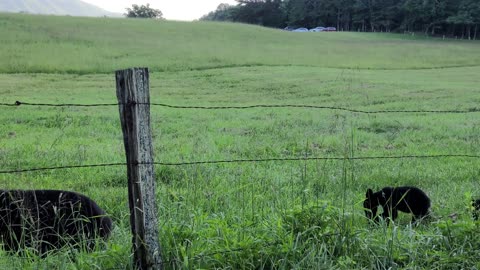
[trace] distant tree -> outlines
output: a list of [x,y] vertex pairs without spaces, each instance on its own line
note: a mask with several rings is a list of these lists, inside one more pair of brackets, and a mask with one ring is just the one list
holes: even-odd
[[234,14],[237,7],[229,4],[228,4],[223,3],[219,4],[216,10],[209,13],[208,14],[201,17],[200,20],[209,21],[234,21]]
[[238,3],[235,11],[233,15],[234,21],[239,22],[261,25],[271,27],[284,27],[287,18],[286,13],[284,9],[283,0],[236,0]]
[[448,0],[424,0],[423,5],[424,9],[423,16],[426,20],[426,24],[424,26],[424,30],[425,34],[431,33],[433,36],[436,32],[436,28],[443,23],[445,23],[448,16],[448,12],[450,11],[447,7]]
[[321,15],[322,11],[323,13],[322,6],[324,1],[308,0],[290,0],[286,2],[287,17],[288,19],[288,25],[299,27],[306,27],[311,28],[324,25],[324,21]]
[[286,22],[287,16],[283,4],[281,0],[267,0],[263,3],[262,12],[262,19],[260,24],[265,26],[272,27],[282,28],[286,26]]
[[286,23],[286,13],[284,9],[284,5],[282,0],[235,0],[239,3],[236,5],[220,4],[215,11],[213,11],[204,16],[199,20],[225,21],[240,22],[252,24],[256,24],[271,27],[283,28]]
[[401,6],[401,12],[403,16],[403,20],[402,22],[401,29],[405,31],[412,32],[420,30],[425,23],[425,16],[423,16],[426,12],[423,5],[423,1],[415,0],[405,0]]
[[235,21],[252,24],[258,24],[262,25],[264,8],[264,2],[261,0],[236,0],[238,3],[238,8],[234,16],[235,17]]
[[373,19],[378,30],[383,32],[384,31],[389,32],[393,29],[398,28],[402,19],[401,15],[399,11],[400,9],[400,5],[398,0],[382,0],[377,3],[376,8],[377,8],[375,13]]
[[163,19],[163,14],[160,10],[151,8],[149,3],[145,4],[147,5],[139,5],[141,6],[134,4],[133,3],[132,8],[126,8],[127,12],[128,13],[124,14],[126,17],[133,18],[148,18],[159,19]]
[[447,23],[456,25],[462,27],[461,34],[462,32],[462,39],[465,35],[468,39],[472,39],[472,26],[474,26],[473,39],[476,39],[478,28],[478,24],[480,24],[480,3],[476,0],[461,0],[459,6],[457,13],[452,15],[446,19]]

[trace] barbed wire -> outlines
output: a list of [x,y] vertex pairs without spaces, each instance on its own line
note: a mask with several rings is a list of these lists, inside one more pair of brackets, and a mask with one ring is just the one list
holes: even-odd
[[317,109],[338,110],[351,112],[356,113],[372,114],[387,113],[461,113],[469,113],[480,112],[480,108],[471,108],[467,110],[379,110],[369,111],[365,110],[353,109],[343,107],[331,106],[302,105],[289,104],[273,105],[260,104],[256,105],[238,106],[185,106],[171,105],[160,103],[151,103],[151,105],[171,108],[178,109],[203,109],[207,110],[240,109],[263,108],[298,108]]
[[[375,156],[353,157],[308,157],[286,158],[276,158],[254,159],[244,159],[222,160],[200,161],[174,162],[170,162],[130,163],[134,165],[150,165],[173,166],[182,166],[192,165],[213,164],[240,163],[280,162],[287,161],[304,161],[327,160],[343,160],[347,161],[352,160],[363,160],[386,159],[416,159],[439,158],[465,158],[480,159],[480,155],[458,154],[440,154],[438,155],[413,155],[391,156]],[[109,163],[105,164],[77,165],[56,166],[48,167],[11,170],[1,170],[0,174],[7,174],[54,170],[69,169],[100,167],[125,166],[130,165],[127,163]]]
[[[344,107],[332,106],[325,106],[294,104],[262,104],[239,106],[192,106],[174,105],[162,103],[131,103],[130,105],[144,105],[157,106],[176,109],[191,109],[214,110],[239,109],[268,108],[295,108],[316,109],[337,110],[355,113],[371,114],[392,113],[439,113],[444,114],[448,113],[455,114],[463,114],[480,112],[480,108],[471,108],[463,110],[373,110],[371,111],[367,110],[353,109]],[[17,101],[14,103],[0,103],[0,106],[8,106],[12,107],[19,106],[35,106],[58,107],[93,107],[118,106],[122,103],[110,103],[88,104],[73,104],[35,103]]]
[[64,104],[44,103],[33,103],[18,101],[14,102],[16,103],[0,103],[0,106],[7,106],[14,107],[23,105],[24,106],[36,106],[57,107],[89,107],[110,106],[117,106],[120,104],[116,103],[108,103],[100,104],[102,103],[96,104],[74,104],[68,103]]
[[100,164],[80,165],[59,166],[46,167],[36,168],[23,169],[13,170],[6,170],[0,171],[0,174],[24,173],[26,172],[45,171],[51,170],[68,169],[88,168],[101,167],[124,166],[128,165],[126,164],[128,163],[110,163],[108,164]]
[[226,160],[204,161],[178,162],[178,163],[152,162],[156,165],[175,166],[193,165],[210,164],[233,163],[263,162],[290,161],[303,161],[326,160],[362,160],[385,159],[396,159],[429,158],[453,158],[451,157],[460,158],[480,158],[480,156],[475,155],[455,154],[443,154],[441,155],[414,155],[392,156],[377,156],[355,157],[309,157],[287,158],[277,158],[255,159],[242,159]]

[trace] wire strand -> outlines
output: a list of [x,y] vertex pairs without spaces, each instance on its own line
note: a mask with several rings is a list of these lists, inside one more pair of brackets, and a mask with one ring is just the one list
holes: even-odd
[[[189,106],[173,105],[161,103],[133,103],[127,105],[146,105],[163,107],[177,109],[191,109],[214,110],[241,109],[268,108],[299,108],[314,109],[337,110],[355,113],[371,114],[392,113],[436,113],[445,114],[449,113],[454,114],[463,114],[480,112],[480,108],[470,108],[466,110],[374,110],[372,111],[333,106],[302,105],[290,104],[272,104],[274,105],[263,104],[240,106]],[[64,104],[42,103],[33,103],[18,101],[14,103],[0,103],[0,106],[8,106],[12,107],[17,106],[35,106],[58,107],[85,107],[118,106],[123,104],[115,103],[85,104]]]
[[443,158],[475,158],[480,159],[480,156],[475,155],[455,154],[451,155],[447,154],[440,155],[415,155],[393,156],[378,156],[356,157],[310,157],[288,158],[277,158],[255,159],[241,159],[227,160],[205,161],[177,162],[179,163],[155,162],[152,163],[156,165],[173,166],[197,165],[206,164],[211,164],[234,163],[248,163],[252,162],[256,163],[263,162],[293,161],[304,161],[327,160],[363,160],[386,159],[402,159]]
[[128,164],[126,163],[110,163],[108,164],[100,164],[82,165],[78,165],[58,166],[47,167],[35,168],[24,169],[14,170],[6,170],[0,171],[0,174],[24,173],[26,172],[45,171],[53,170],[70,169],[86,168],[103,167],[121,166],[125,166]]
[[301,105],[284,104],[280,105],[271,105],[261,104],[257,105],[237,106],[184,106],[172,105],[160,103],[150,103],[154,106],[159,106],[177,109],[199,109],[212,110],[235,109],[240,109],[263,108],[301,108],[316,109],[339,110],[346,111],[356,113],[373,114],[386,113],[469,113],[480,112],[480,109],[476,108],[472,108],[467,110],[379,110],[371,111],[332,106]]
[[64,104],[44,103],[33,103],[18,101],[12,104],[10,103],[0,103],[0,106],[35,106],[56,107],[89,107],[110,106],[117,106],[120,104],[116,103],[107,103],[101,104],[103,103],[95,104],[68,104],[70,103]]
[[[480,159],[480,156],[476,155],[460,154],[441,154],[439,155],[414,155],[392,156],[377,156],[355,157],[310,157],[288,158],[277,158],[255,159],[245,159],[223,160],[201,161],[176,162],[163,162],[141,163],[131,163],[134,165],[150,165],[173,166],[200,165],[203,164],[214,164],[237,163],[250,163],[271,162],[294,161],[303,161],[326,160],[363,160],[386,159],[416,159],[439,158],[467,158]],[[108,164],[76,165],[59,166],[13,170],[4,170],[0,171],[0,174],[7,174],[54,170],[86,168],[120,166],[127,166],[129,163],[110,163]]]

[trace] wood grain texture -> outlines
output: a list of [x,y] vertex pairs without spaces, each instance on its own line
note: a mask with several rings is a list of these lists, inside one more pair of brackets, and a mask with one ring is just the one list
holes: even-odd
[[135,265],[136,269],[161,269],[161,249],[159,244],[157,214],[155,199],[155,185],[153,161],[153,150],[151,138],[150,120],[149,73],[147,68],[135,68],[116,71],[117,95],[127,161],[128,187],[130,214],[130,219],[133,238],[133,244]]

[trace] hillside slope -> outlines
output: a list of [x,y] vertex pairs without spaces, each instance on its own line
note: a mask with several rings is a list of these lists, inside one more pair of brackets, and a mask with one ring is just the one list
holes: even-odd
[[2,39],[0,46],[0,72],[7,73],[39,72],[46,73],[109,73],[117,69],[134,66],[147,66],[156,71],[171,71],[241,66],[303,66],[356,69],[417,69],[480,65],[480,43],[476,41],[444,40],[409,36],[400,34],[335,32],[323,33],[296,33],[241,24],[205,22],[178,22],[151,20],[94,18],[50,16],[38,16],[15,14],[0,14],[0,35]]
[[79,0],[2,0],[0,3],[0,11],[5,12],[22,12],[34,14],[68,15],[75,16],[90,16],[94,17],[107,16],[120,16],[120,14],[109,12],[95,6]]

